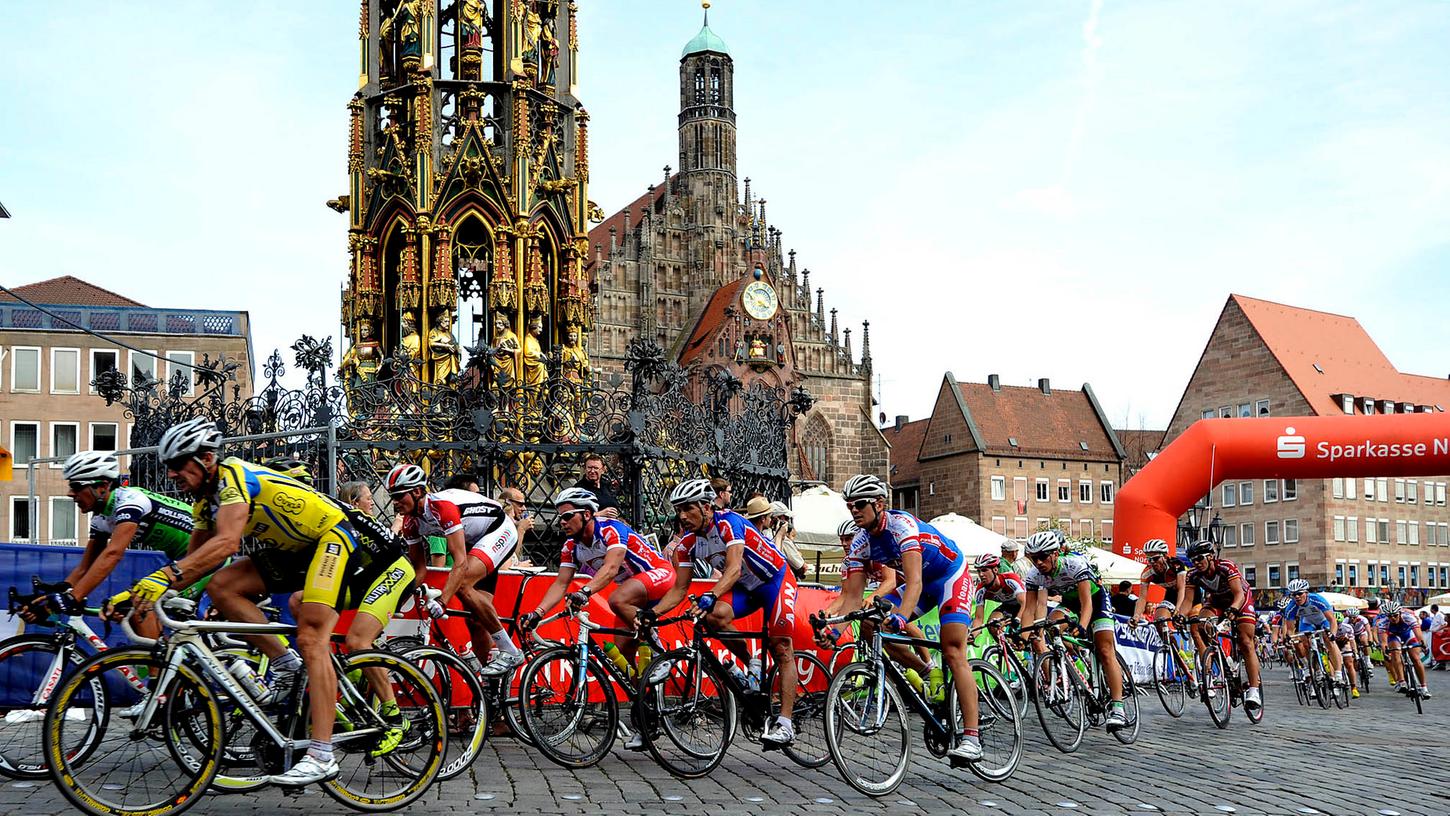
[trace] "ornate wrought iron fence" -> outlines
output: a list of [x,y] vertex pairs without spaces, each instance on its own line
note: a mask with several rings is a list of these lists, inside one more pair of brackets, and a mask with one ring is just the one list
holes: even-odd
[[[626,381],[615,384],[580,381],[558,374],[531,383],[511,378],[498,349],[471,348],[467,366],[441,383],[423,380],[418,361],[399,356],[382,361],[378,377],[343,383],[328,380],[333,354],[331,342],[304,336],[291,346],[295,365],[307,374],[302,388],[285,388],[280,382],[286,371],[280,352],[274,351],[263,366],[263,387],[244,399],[235,381],[236,361],[204,359],[197,367],[198,396],[187,398],[185,381],[128,383],[119,371],[106,371],[94,384],[102,399],[122,403],[134,423],[130,447],[153,446],[167,427],[199,414],[215,419],[226,436],[281,434],[228,452],[257,461],[285,453],[310,464],[319,488],[332,492],[341,481],[360,480],[376,486],[388,469],[404,459],[425,467],[437,487],[454,473],[474,474],[483,492],[494,496],[507,485],[520,488],[538,521],[526,552],[537,563],[555,563],[558,537],[550,496],[578,481],[584,454],[604,456],[610,486],[619,497],[622,514],[641,530],[669,537],[673,514],[666,497],[676,482],[692,476],[719,475],[730,479],[741,497],[758,490],[774,500],[789,498],[787,447],[792,423],[813,404],[811,396],[799,387],[792,392],[758,383],[747,389],[725,369],[684,369],[666,360],[658,344],[636,340],[629,349]],[[170,489],[160,464],[138,456],[130,469],[134,483],[160,490]],[[560,372],[557,351],[548,370]]]

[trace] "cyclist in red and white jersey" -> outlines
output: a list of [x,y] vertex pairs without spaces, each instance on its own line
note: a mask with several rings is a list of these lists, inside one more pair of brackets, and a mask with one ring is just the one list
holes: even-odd
[[998,604],[992,612],[993,619],[999,616],[1016,617],[1026,596],[1026,586],[1020,576],[1010,570],[1010,563],[1007,571],[1003,571],[1000,557],[992,553],[984,553],[976,558],[973,565],[978,577],[977,589],[974,595],[972,620],[986,620],[984,613],[985,602],[990,599]]
[[412,547],[416,570],[424,573],[427,554],[426,536],[444,536],[454,564],[439,598],[425,602],[429,615],[442,618],[447,603],[456,595],[472,616],[466,622],[475,644],[492,642],[496,651],[488,663],[481,665],[472,653],[464,659],[484,675],[500,675],[512,670],[523,662],[523,656],[502,625],[490,598],[497,584],[496,571],[513,553],[517,545],[517,529],[500,502],[460,488],[428,493],[426,475],[415,465],[399,464],[388,474],[385,485],[403,522],[402,535]]
[[[1260,669],[1255,643],[1256,639],[1257,618],[1253,605],[1252,591],[1244,580],[1237,566],[1230,560],[1217,557],[1213,542],[1203,539],[1189,546],[1188,555],[1193,566],[1187,576],[1187,584],[1198,591],[1200,602],[1187,616],[1192,617],[1201,610],[1232,619],[1241,650],[1249,687],[1245,692],[1244,703],[1246,707],[1262,707]],[[1207,649],[1201,634],[1195,626],[1193,636],[1201,654]]]
[[1164,588],[1164,599],[1154,607],[1154,619],[1170,617],[1178,606],[1189,607],[1191,602],[1187,584],[1187,574],[1192,565],[1186,559],[1169,555],[1167,542],[1162,539],[1152,539],[1145,542],[1142,549],[1147,561],[1141,576],[1137,604],[1134,615],[1134,622],[1138,624],[1146,623],[1146,606],[1150,587],[1155,585]]

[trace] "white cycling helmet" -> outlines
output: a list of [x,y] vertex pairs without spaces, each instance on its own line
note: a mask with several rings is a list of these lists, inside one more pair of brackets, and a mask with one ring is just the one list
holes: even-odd
[[848,520],[839,525],[837,533],[838,538],[845,537],[854,537],[860,528],[856,525],[854,521]]
[[1381,606],[1381,612],[1387,616],[1393,617],[1400,614],[1404,607],[1398,602],[1390,600],[1384,602]]
[[171,427],[162,435],[158,447],[158,458],[164,463],[187,457],[195,457],[206,451],[215,451],[220,447],[222,436],[213,421],[205,417],[196,417]]
[[110,451],[87,451],[74,454],[65,463],[63,469],[63,479],[68,482],[97,482],[118,480],[120,476],[120,468],[118,460]]
[[1162,539],[1150,539],[1143,544],[1142,551],[1147,555],[1167,555],[1169,550],[1167,542]]
[[406,493],[418,487],[426,487],[427,483],[426,475],[421,468],[416,465],[404,463],[396,466],[389,472],[385,480],[386,491],[391,495]]
[[1308,592],[1310,588],[1309,582],[1305,579],[1295,579],[1290,581],[1287,587],[1287,592],[1291,595],[1303,592]]
[[848,479],[843,487],[843,498],[849,502],[864,499],[885,499],[888,495],[887,485],[878,477],[870,474],[859,474]]
[[1061,544],[1065,542],[1065,536],[1058,530],[1053,529],[1035,532],[1027,539],[1025,553],[1029,556],[1053,551],[1059,549]]
[[671,494],[669,500],[672,505],[676,507],[700,502],[713,502],[717,496],[708,479],[698,478],[683,481],[676,485]]
[[596,513],[599,508],[597,496],[592,492],[584,488],[572,487],[564,490],[556,495],[553,502],[556,508],[564,504],[569,504],[578,509],[585,509]]
[[1171,614],[1176,612],[1176,605],[1173,601],[1163,600],[1158,603],[1156,607],[1158,609],[1165,610]]

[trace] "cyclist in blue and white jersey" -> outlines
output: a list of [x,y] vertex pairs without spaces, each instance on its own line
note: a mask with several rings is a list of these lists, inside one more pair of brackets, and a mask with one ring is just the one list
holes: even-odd
[[[1309,582],[1304,579],[1295,579],[1289,583],[1286,593],[1290,600],[1282,612],[1283,619],[1282,626],[1287,627],[1295,623],[1297,633],[1320,631],[1325,632],[1325,649],[1330,658],[1332,673],[1337,680],[1341,669],[1343,659],[1334,637],[1338,629],[1337,617],[1331,605],[1321,594],[1309,592]],[[1302,637],[1294,640],[1300,657],[1307,657],[1307,645]]]
[[1403,649],[1407,650],[1406,662],[1412,665],[1419,680],[1422,691],[1421,696],[1427,700],[1430,696],[1425,669],[1421,659],[1422,649],[1418,633],[1420,623],[1413,611],[1403,608],[1399,602],[1387,601],[1382,604],[1382,614],[1376,623],[1386,655],[1385,664],[1397,691],[1404,693],[1408,690],[1400,670],[1401,662],[1390,657]]

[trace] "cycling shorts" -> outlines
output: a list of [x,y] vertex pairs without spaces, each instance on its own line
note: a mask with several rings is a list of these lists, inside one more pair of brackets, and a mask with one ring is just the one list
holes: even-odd
[[272,547],[259,550],[246,557],[255,567],[262,579],[269,594],[291,593],[301,590],[303,603],[321,603],[336,609],[344,608],[341,604],[350,580],[369,565],[366,554],[358,552],[358,539],[349,521],[342,520],[323,533],[314,547],[301,549],[283,549]]
[[492,574],[513,555],[518,543],[517,530],[513,523],[504,523],[494,530],[482,536],[470,546],[469,554],[483,562],[487,573]]
[[[1223,615],[1231,605],[1232,596],[1209,597],[1203,604],[1205,608],[1219,615]],[[1235,620],[1236,623],[1248,622],[1257,624],[1257,616],[1252,603],[1247,601]],[[1313,627],[1322,629],[1327,627]],[[1299,631],[1308,631],[1303,629]]]
[[1298,622],[1298,627],[1297,631],[1301,633],[1317,631],[1324,631],[1327,633],[1333,633],[1332,627],[1328,619],[1318,624],[1311,623],[1301,619]]
[[788,566],[782,566],[775,578],[762,584],[754,590],[746,590],[742,587],[734,587],[721,601],[729,601],[734,615],[738,618],[762,609],[766,620],[765,629],[768,637],[793,638],[795,628],[795,609],[798,591],[795,576]]
[[[1094,592],[1091,596],[1092,601],[1091,618],[1088,628],[1093,632],[1107,631],[1111,632],[1115,631],[1115,619],[1112,614],[1106,592]],[[1075,619],[1080,611],[1080,599],[1074,589],[1063,595],[1062,600],[1057,608]]]
[[1417,634],[1417,628],[1410,626],[1390,627],[1385,630],[1388,646],[1403,645],[1407,648],[1420,647],[1422,644]]
[[[940,625],[958,623],[969,626],[972,622],[971,614],[973,593],[973,582],[966,558],[962,558],[952,572],[934,581],[924,583],[916,607],[907,617],[914,620],[934,609],[938,612]],[[884,597],[900,608],[903,587],[899,587]]]
[[1015,598],[1013,600],[1001,603],[993,610],[993,614],[999,614],[1010,617],[1015,617],[1020,613],[1021,605]]
[[675,573],[672,567],[665,566],[638,573],[626,580],[625,582],[634,581],[643,585],[645,589],[647,605],[652,607],[655,603],[662,599],[669,590],[674,586],[676,578]]
[[356,609],[358,613],[370,615],[382,626],[386,625],[406,597],[414,582],[415,570],[407,557],[400,557],[378,570],[370,569],[361,571],[350,581],[343,600],[342,609]]

